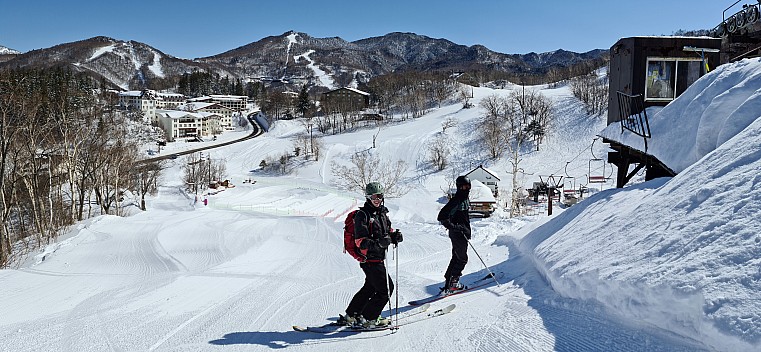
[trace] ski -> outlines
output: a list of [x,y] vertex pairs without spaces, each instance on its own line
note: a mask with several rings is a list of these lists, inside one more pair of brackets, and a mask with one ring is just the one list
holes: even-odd
[[[492,278],[491,274],[487,274],[486,276],[471,283],[472,284],[466,285],[465,289],[448,294],[444,294],[443,288],[439,294],[435,295],[425,298],[417,300],[409,301],[408,304],[415,306],[423,305],[432,303],[443,299],[451,296],[455,296],[464,293],[469,292],[474,290],[488,285],[492,283]],[[494,275],[498,278],[502,278],[502,273],[495,273]]]
[[[334,322],[333,322],[319,326],[305,326],[293,325],[293,329],[296,331],[303,332],[330,333],[335,333],[343,331],[363,331],[363,329],[352,329],[348,326],[339,324]],[[416,306],[411,310],[398,314],[398,321],[406,320],[412,317],[425,313],[429,308],[431,304],[425,304],[424,305]]]
[[381,327],[363,328],[355,328],[349,327],[348,331],[357,332],[370,332],[375,331],[396,330],[403,326],[422,321],[447,314],[451,312],[455,309],[456,305],[452,304],[445,307],[426,314],[415,317],[401,321],[395,325],[391,324],[391,325]]

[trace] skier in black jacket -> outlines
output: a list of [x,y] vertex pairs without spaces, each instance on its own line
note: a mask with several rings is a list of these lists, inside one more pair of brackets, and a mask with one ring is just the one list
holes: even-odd
[[470,203],[468,198],[471,185],[469,178],[466,176],[459,176],[456,180],[456,184],[457,190],[455,194],[441,210],[436,218],[442,225],[448,229],[450,239],[452,243],[452,256],[450,262],[444,275],[445,279],[444,293],[451,294],[466,287],[458,281],[468,260],[467,254],[468,242],[471,238],[471,229],[469,219],[469,211]]
[[363,253],[366,249],[366,261],[359,264],[365,274],[364,284],[354,296],[346,310],[347,315],[339,318],[342,324],[366,327],[389,325],[390,321],[380,315],[394,288],[391,278],[387,273],[385,263],[386,250],[390,244],[397,244],[402,241],[402,236],[400,231],[392,229],[390,220],[387,214],[389,210],[384,206],[383,187],[379,182],[371,182],[365,187],[366,201],[354,216],[355,235],[355,241]]

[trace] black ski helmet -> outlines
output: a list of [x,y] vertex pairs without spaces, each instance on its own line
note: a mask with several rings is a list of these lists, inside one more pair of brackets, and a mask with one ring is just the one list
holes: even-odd
[[468,177],[466,176],[458,176],[456,179],[456,185],[458,188],[463,185],[468,184],[466,185],[471,185],[471,183]]

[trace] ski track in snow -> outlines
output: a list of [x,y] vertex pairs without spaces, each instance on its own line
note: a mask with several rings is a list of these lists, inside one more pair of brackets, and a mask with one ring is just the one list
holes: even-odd
[[[492,270],[504,272],[502,286],[491,285],[434,303],[431,310],[456,303],[453,313],[405,326],[395,332],[321,334],[292,332],[291,325],[322,325],[341,313],[364,279],[358,264],[342,251],[342,217],[355,200],[330,187],[325,164],[319,163],[312,167],[323,170],[324,184],[292,178],[268,178],[249,171],[277,145],[274,136],[262,136],[230,154],[230,173],[238,180],[255,175],[261,182],[239,186],[214,196],[217,207],[193,204],[194,194],[186,195],[176,183],[160,187],[158,195],[149,201],[150,211],[126,218],[105,216],[78,231],[44,261],[32,267],[0,272],[0,294],[7,303],[0,307],[0,351],[253,351],[287,348],[296,351],[347,351],[384,349],[403,351],[700,351],[694,342],[639,324],[623,321],[594,303],[560,297],[551,288],[505,230],[520,228],[522,219],[473,219],[474,245]],[[405,310],[406,302],[437,293],[450,256],[451,244],[443,228],[430,220],[443,204],[420,203],[415,213],[389,199],[392,220],[405,236],[397,251],[390,251],[387,264],[398,290],[392,298]],[[458,107],[444,107],[439,114],[380,129],[379,148],[387,148],[410,165],[417,165],[428,139],[440,130],[437,121],[461,112]],[[358,136],[335,136],[328,155],[340,159],[351,148],[363,149],[362,143],[347,144]],[[234,209],[246,203],[301,210],[306,214],[274,215],[264,211]],[[476,280],[486,273],[478,257],[471,252],[463,280]],[[441,187],[437,183],[425,189],[431,178],[413,169],[419,183],[412,191],[430,198]],[[589,139],[566,148],[569,160],[589,144]],[[578,134],[589,134],[596,122],[576,127]],[[436,129],[409,137],[409,131],[433,125]],[[362,134],[362,140],[369,144],[377,129]],[[584,172],[584,162],[573,170]]]

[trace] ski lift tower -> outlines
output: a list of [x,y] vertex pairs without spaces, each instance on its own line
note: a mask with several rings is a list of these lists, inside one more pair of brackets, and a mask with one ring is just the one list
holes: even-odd
[[563,183],[563,176],[554,175],[542,176],[540,174],[540,182],[547,186],[548,210],[548,216],[552,215],[552,202],[557,193],[558,198],[558,202],[560,201],[558,189],[562,187]]

